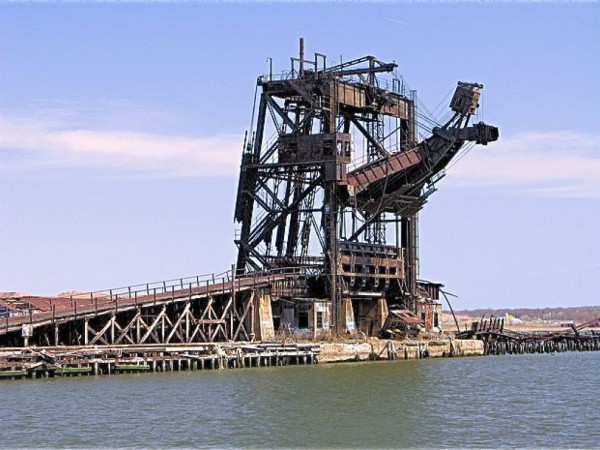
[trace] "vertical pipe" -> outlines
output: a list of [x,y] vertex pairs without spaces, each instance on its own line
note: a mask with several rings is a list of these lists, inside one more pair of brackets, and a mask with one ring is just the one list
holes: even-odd
[[411,100],[409,108],[409,134],[410,132],[409,141],[412,143],[416,143],[418,139],[417,113],[417,90],[410,90],[410,98]]
[[411,304],[409,308],[414,311],[415,307],[414,302],[416,291],[417,268],[416,267],[417,262],[416,257],[416,244],[415,240],[417,235],[414,229],[416,224],[415,215],[407,217],[402,217],[401,222],[402,246],[405,253],[405,279],[407,280],[408,288],[408,294],[411,300]]
[[413,262],[414,270],[415,292],[416,290],[416,280],[419,279],[419,214],[420,213],[416,212],[411,219],[411,231],[412,235],[411,238],[413,249]]
[[327,181],[324,194],[323,215],[325,219],[324,224],[325,243],[326,243],[325,253],[329,276],[329,296],[331,303],[331,315],[334,335],[339,337],[341,330],[341,296],[339,291],[337,267],[339,250],[337,230],[338,224],[338,204],[336,196],[336,190],[337,186],[335,180]]
[[299,40],[299,60],[300,58],[299,67],[299,78],[303,78],[304,74],[304,38],[301,37]]
[[396,249],[399,255],[401,246],[400,243],[400,234],[399,221],[399,217],[397,213],[395,216],[395,231],[396,245]]

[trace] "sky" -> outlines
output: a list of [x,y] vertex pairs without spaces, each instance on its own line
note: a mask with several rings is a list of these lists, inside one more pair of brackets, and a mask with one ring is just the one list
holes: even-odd
[[476,146],[450,169],[421,214],[420,244],[421,278],[443,283],[457,298],[452,301],[455,309],[600,305],[600,4],[596,2],[285,2],[191,2],[0,2],[0,291],[18,291],[47,296],[70,290],[87,291],[224,271],[235,261],[233,212],[244,131],[249,127],[257,76],[268,71],[267,58],[272,58],[275,72],[288,69],[302,35],[307,53],[323,52],[331,63],[371,54],[398,64],[398,71],[430,109],[435,109],[460,80],[484,84],[481,119],[500,128],[500,140],[488,146]]

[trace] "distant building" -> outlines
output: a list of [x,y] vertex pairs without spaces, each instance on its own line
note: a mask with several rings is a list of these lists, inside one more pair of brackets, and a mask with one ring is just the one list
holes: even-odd
[[520,319],[511,314],[507,313],[505,315],[505,323],[508,324],[519,324],[523,323],[523,320]]

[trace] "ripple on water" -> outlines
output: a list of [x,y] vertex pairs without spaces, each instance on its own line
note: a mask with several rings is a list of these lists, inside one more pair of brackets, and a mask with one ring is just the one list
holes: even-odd
[[2,426],[1,447],[353,447],[597,447],[600,440],[600,408],[597,402],[597,378],[600,373],[600,352],[445,359],[179,373],[0,382],[0,422]]

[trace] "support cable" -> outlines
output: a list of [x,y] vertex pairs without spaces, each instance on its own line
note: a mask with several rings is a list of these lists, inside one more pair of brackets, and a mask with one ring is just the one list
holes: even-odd
[[440,289],[440,291],[444,297],[448,305],[454,319],[455,324],[457,328],[457,330],[460,334],[460,327],[457,319],[453,309],[449,300],[447,294],[454,297],[458,297],[457,296],[448,292],[446,292]]

